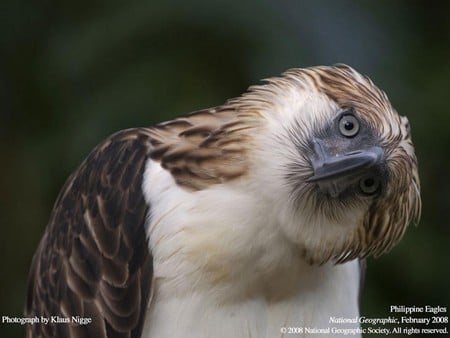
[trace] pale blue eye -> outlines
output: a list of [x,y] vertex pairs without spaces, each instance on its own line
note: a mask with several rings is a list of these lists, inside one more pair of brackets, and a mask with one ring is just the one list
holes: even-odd
[[339,123],[339,130],[342,135],[348,137],[352,137],[356,135],[359,131],[360,127],[358,119],[355,116],[351,115],[344,115],[340,118]]

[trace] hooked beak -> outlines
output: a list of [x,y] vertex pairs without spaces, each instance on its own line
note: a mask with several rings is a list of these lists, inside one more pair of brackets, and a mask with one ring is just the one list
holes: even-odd
[[[312,163],[314,174],[305,181],[310,182],[317,182],[322,183],[323,181],[331,183],[332,180],[350,178],[346,181],[352,181],[351,177],[355,177],[364,172],[368,169],[380,163],[383,158],[384,153],[381,147],[375,146],[368,149],[352,151],[341,155],[332,155],[327,152],[323,143],[321,140],[316,139],[313,141],[315,157],[312,161]],[[334,187],[332,195],[338,195],[343,189],[332,184]]]

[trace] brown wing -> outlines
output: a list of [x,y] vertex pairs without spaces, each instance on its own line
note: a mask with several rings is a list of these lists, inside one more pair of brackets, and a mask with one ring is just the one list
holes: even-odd
[[91,318],[92,322],[85,325],[74,323],[55,323],[26,325],[26,337],[140,337],[152,282],[153,266],[147,243],[144,226],[148,208],[144,200],[141,187],[145,163],[150,151],[150,137],[147,129],[128,129],[115,134],[96,147],[66,183],[57,200],[45,233],[34,256],[29,276],[27,302],[25,312],[27,317],[41,316],[58,321],[62,318],[82,317]]

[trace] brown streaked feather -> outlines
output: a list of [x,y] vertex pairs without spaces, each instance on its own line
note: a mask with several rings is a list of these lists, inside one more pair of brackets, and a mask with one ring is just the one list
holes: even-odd
[[151,158],[160,162],[162,167],[170,171],[178,184],[190,189],[199,190],[214,184],[225,182],[245,174],[248,169],[247,152],[251,144],[247,131],[258,126],[261,121],[232,105],[225,105],[220,107],[197,111],[177,119],[159,124],[151,129],[152,143],[155,147],[151,154]]
[[374,124],[377,128],[388,127],[388,125],[380,125],[380,122],[388,118],[397,120],[399,122],[400,117],[394,112],[389,100],[384,92],[374,85],[370,79],[361,75],[348,66],[343,64],[338,64],[332,67],[323,66],[301,69],[293,69],[286,72],[287,76],[305,77],[309,79],[317,90],[323,93],[336,103],[342,108],[353,108],[366,119]]
[[73,324],[42,324],[26,325],[26,337],[91,337],[95,338],[110,337],[140,337],[152,282],[153,266],[151,255],[148,250],[144,226],[148,208],[144,200],[141,187],[146,160],[151,150],[149,129],[131,129],[116,133],[96,147],[65,184],[56,202],[49,224],[33,259],[29,277],[27,302],[25,312],[27,316],[56,316],[65,317],[78,316],[92,318],[92,323],[81,326]]

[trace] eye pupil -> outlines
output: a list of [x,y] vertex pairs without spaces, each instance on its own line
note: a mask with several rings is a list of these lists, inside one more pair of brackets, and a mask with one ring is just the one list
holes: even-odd
[[354,129],[354,123],[353,123],[349,121],[345,121],[344,126],[344,128],[348,131],[350,131]]
[[373,179],[369,178],[364,181],[365,186],[370,187],[372,187],[374,184],[375,183]]

